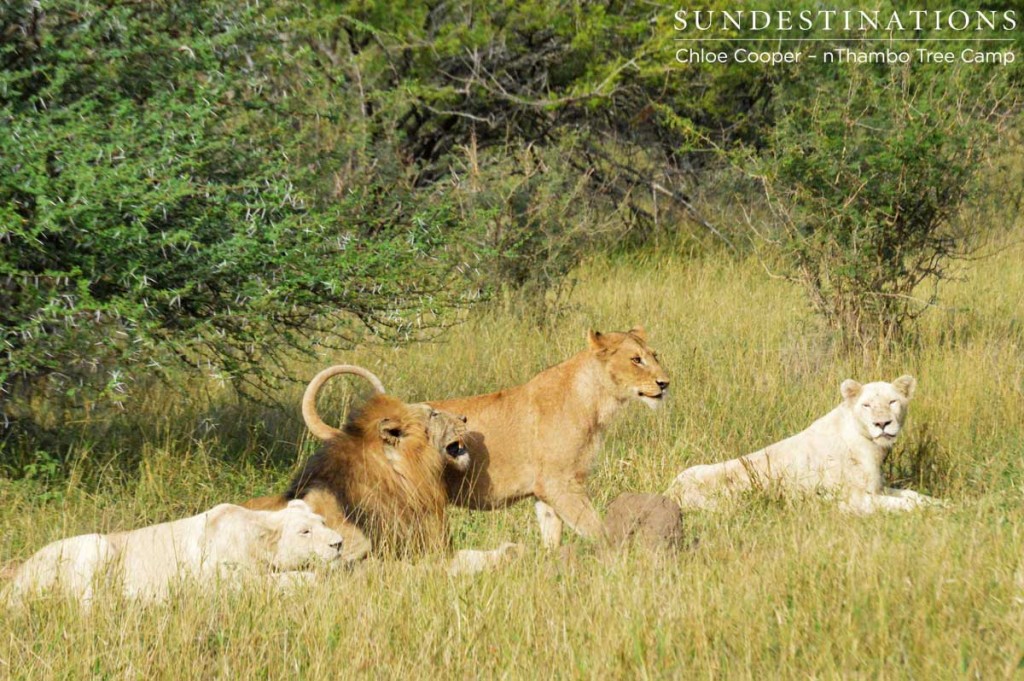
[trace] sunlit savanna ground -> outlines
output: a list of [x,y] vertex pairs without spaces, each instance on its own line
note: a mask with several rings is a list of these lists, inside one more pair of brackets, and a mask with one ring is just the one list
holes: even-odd
[[[687,514],[686,531],[699,540],[695,548],[672,555],[598,555],[573,537],[575,556],[568,560],[541,549],[530,503],[491,513],[452,513],[455,547],[488,547],[512,539],[528,546],[525,556],[498,573],[449,579],[435,556],[416,565],[371,563],[288,596],[254,591],[205,597],[184,593],[166,606],[143,608],[119,601],[101,601],[88,616],[63,602],[46,600],[0,616],[0,678],[438,678],[810,678],[997,678],[1020,675],[1024,646],[1024,492],[1024,232],[1019,228],[988,243],[988,257],[963,265],[961,280],[943,286],[941,308],[930,310],[907,348],[877,358],[838,348],[811,314],[801,289],[769,275],[757,260],[734,261],[715,251],[694,257],[666,247],[645,256],[595,261],[582,268],[567,310],[543,327],[515,297],[478,311],[443,342],[396,349],[376,347],[322,360],[362,363],[380,375],[389,391],[411,401],[488,391],[514,384],[584,348],[586,329],[621,330],[641,322],[672,376],[672,399],[657,413],[634,404],[623,411],[605,439],[589,488],[601,509],[621,491],[662,491],[677,472],[690,464],[737,456],[800,429],[836,404],[842,379],[885,380],[910,372],[920,380],[909,421],[887,470],[896,483],[951,500],[951,508],[899,516],[848,518],[826,503],[750,497],[717,515]],[[280,396],[292,409],[272,409],[233,401],[216,385],[194,383],[186,393],[156,388],[116,422],[89,424],[59,453],[41,453],[32,480],[0,480],[0,563],[22,559],[47,542],[66,535],[129,528],[198,512],[221,501],[237,501],[284,486],[295,463],[312,450],[297,415],[301,385]],[[320,400],[328,421],[340,420],[354,384],[341,381]],[[46,462],[66,457],[67,467],[51,474]],[[296,366],[296,376],[309,377],[320,365]]]

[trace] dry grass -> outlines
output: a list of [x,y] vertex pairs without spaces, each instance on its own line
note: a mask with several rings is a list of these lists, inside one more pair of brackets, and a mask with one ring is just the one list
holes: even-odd
[[[390,391],[411,400],[486,391],[518,382],[583,348],[586,328],[619,329],[643,322],[673,377],[672,400],[657,414],[633,405],[622,414],[606,439],[590,488],[602,508],[620,491],[662,490],[679,470],[691,464],[737,456],[798,430],[836,403],[841,379],[888,380],[906,371],[920,378],[906,433],[892,458],[891,475],[918,490],[954,501],[951,510],[853,519],[824,504],[749,497],[722,513],[687,515],[687,529],[700,540],[697,548],[669,557],[636,552],[601,558],[573,538],[578,554],[568,561],[541,551],[529,503],[495,513],[454,512],[453,535],[457,547],[488,547],[509,539],[527,543],[528,554],[508,569],[472,579],[451,579],[441,574],[439,557],[414,565],[371,563],[289,596],[252,592],[201,598],[186,593],[167,606],[142,609],[120,601],[103,602],[88,616],[61,602],[44,601],[0,617],[0,678],[348,678],[535,678],[1003,677],[1016,675],[1024,657],[1022,587],[1016,575],[1024,562],[1024,250],[1019,229],[1005,237],[998,255],[969,264],[906,350],[870,360],[838,349],[820,331],[797,288],[766,276],[759,263],[663,254],[625,261],[595,262],[582,269],[570,309],[548,328],[523,328],[524,312],[514,300],[479,313],[445,343],[401,349],[368,348],[339,359],[374,368]],[[309,447],[295,414],[233,403],[217,386],[195,385],[183,395],[156,389],[120,421],[86,427],[69,446],[58,483],[0,480],[0,563],[26,556],[47,541],[79,532],[118,529],[167,519],[280,487]],[[328,391],[326,415],[338,420],[350,397],[350,386]],[[299,388],[281,399],[298,407]]]

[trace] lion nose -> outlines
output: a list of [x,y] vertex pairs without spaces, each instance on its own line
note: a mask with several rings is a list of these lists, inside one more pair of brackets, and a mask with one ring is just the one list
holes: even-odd
[[657,380],[656,382],[658,386],[662,391],[667,390],[669,385],[669,381],[667,380]]
[[336,551],[340,552],[342,549],[343,541],[339,539],[338,541],[330,544],[330,547]]
[[892,419],[887,421],[881,422],[875,422],[875,425],[879,428],[883,430],[885,430],[886,427],[892,423]]

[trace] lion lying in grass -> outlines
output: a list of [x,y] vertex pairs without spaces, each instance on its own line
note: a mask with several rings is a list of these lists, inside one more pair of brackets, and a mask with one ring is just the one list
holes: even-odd
[[[353,365],[337,365],[319,372],[308,385],[301,404],[304,420],[311,433],[324,443],[318,452],[307,460],[284,493],[252,499],[242,504],[250,509],[271,510],[285,506],[291,499],[302,499],[326,518],[328,525],[345,536],[346,547],[343,558],[350,562],[368,555],[414,557],[432,550],[449,551],[446,515],[447,498],[441,475],[446,466],[465,471],[469,458],[462,440],[466,432],[465,418],[421,404],[407,404],[385,393],[380,380],[366,369]],[[345,374],[359,375],[369,381],[376,392],[358,408],[351,411],[341,429],[326,424],[316,411],[316,398],[321,387],[331,377]],[[520,546],[507,543],[492,551],[467,550],[456,552],[449,563],[449,572],[456,574],[476,572],[496,566],[519,554]]]
[[27,595],[53,589],[71,596],[86,604],[93,599],[95,587],[106,583],[130,597],[154,601],[165,600],[174,581],[185,578],[205,583],[217,581],[235,586],[247,577],[274,574],[274,581],[285,585],[303,581],[305,574],[297,571],[315,564],[328,564],[341,559],[342,536],[325,526],[324,518],[313,513],[304,501],[293,501],[279,511],[254,511],[230,504],[222,504],[196,516],[124,532],[82,535],[57,541],[42,548],[17,569],[8,590],[12,602],[19,602]]
[[784,490],[804,492],[827,492],[837,495],[845,512],[870,513],[878,510],[904,511],[941,501],[915,492],[884,487],[880,467],[901,429],[917,383],[913,377],[905,374],[891,383],[876,382],[863,385],[851,379],[845,380],[840,387],[842,402],[834,409],[800,433],[749,455],[721,463],[694,466],[683,471],[665,493],[686,509],[712,509],[722,496],[753,488],[777,486]]

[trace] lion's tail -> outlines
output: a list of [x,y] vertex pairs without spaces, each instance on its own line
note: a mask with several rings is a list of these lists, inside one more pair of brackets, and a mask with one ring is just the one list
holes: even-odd
[[370,382],[376,393],[381,394],[385,393],[384,386],[378,377],[366,369],[353,365],[335,365],[320,372],[311,380],[304,394],[302,402],[302,413],[306,426],[318,439],[325,441],[340,436],[341,431],[324,423],[316,410],[316,397],[323,384],[330,378],[339,374],[354,374],[364,378]]

